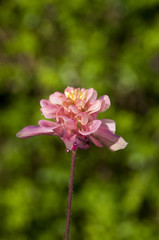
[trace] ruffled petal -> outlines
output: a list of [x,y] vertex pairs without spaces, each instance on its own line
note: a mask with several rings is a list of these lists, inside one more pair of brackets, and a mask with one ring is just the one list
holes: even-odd
[[97,96],[97,92],[92,88],[91,88],[87,90],[86,91],[86,102],[91,102],[95,100],[96,100]]
[[77,123],[76,119],[72,119],[65,116],[60,116],[59,119],[63,125],[64,125],[65,129],[70,130],[77,130]]
[[52,129],[47,127],[46,129],[46,127],[36,126],[28,126],[22,129],[22,130],[18,132],[16,136],[20,138],[28,138],[33,136],[42,135],[54,135],[54,133]]
[[68,108],[68,110],[75,114],[78,114],[79,112],[79,108],[78,110],[77,106],[73,105],[70,105]]
[[62,103],[65,98],[64,94],[63,94],[59,92],[54,92],[56,93],[51,94],[49,98],[50,102],[53,104],[62,105]]
[[95,100],[95,102],[94,100],[86,111],[90,114],[97,112],[99,112],[99,111],[101,108],[101,101],[99,100]]
[[82,135],[86,136],[91,134],[97,131],[101,124],[101,120],[95,120],[91,122],[85,126],[81,126],[84,128],[81,130],[79,130],[79,133]]
[[99,111],[99,112],[103,112],[107,110],[110,106],[110,100],[108,96],[106,95],[99,97],[98,101],[99,99],[101,102],[101,107]]
[[56,106],[58,105],[49,104],[47,105],[45,105],[45,106],[41,108],[41,111],[45,113],[54,113],[60,108]]
[[120,136],[112,133],[107,127],[101,126],[100,126],[98,130],[94,133],[92,135],[93,137],[98,139],[101,143],[109,147],[112,151],[116,151],[120,149],[122,149],[126,147],[128,143]]
[[85,100],[81,100],[81,98],[79,101],[79,98],[76,102],[76,106],[79,108],[84,109],[85,105],[86,105],[86,101]]
[[56,117],[56,113],[50,113],[43,111],[45,110],[41,108],[40,110],[41,110],[42,115],[46,116],[45,117],[45,118],[50,119],[54,119]]
[[79,123],[83,124],[81,125],[86,125],[88,122],[88,114],[84,112],[80,112],[77,116],[76,114],[76,117],[75,117]]

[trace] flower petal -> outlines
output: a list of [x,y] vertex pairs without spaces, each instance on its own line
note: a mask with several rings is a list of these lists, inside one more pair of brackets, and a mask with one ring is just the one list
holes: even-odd
[[41,107],[44,107],[50,104],[50,101],[45,99],[41,99],[43,100],[40,100],[40,103]]
[[100,141],[91,135],[89,137],[92,142],[98,147],[103,147],[103,146]]
[[110,106],[110,100],[108,96],[106,95],[99,97],[98,101],[99,99],[101,102],[101,107],[99,112],[103,112],[107,110]]
[[79,108],[78,110],[77,106],[73,105],[70,105],[68,108],[68,110],[74,113],[74,114],[78,114],[79,112]]
[[84,125],[82,130],[79,130],[79,133],[82,135],[86,135],[84,136],[89,135],[97,131],[100,126],[102,122],[99,120],[95,120],[91,122],[85,126]]
[[43,116],[44,114],[45,118],[50,119],[54,119],[56,117],[56,113],[51,113],[45,112],[42,108],[40,109],[42,114]]
[[84,108],[86,104],[86,101],[85,100],[81,100],[81,98],[79,101],[79,98],[76,102],[76,106],[79,108],[85,109]]
[[77,138],[76,137],[76,142],[75,142],[80,149],[85,149],[89,148],[90,144],[87,138],[85,137],[81,138],[81,136]]
[[75,116],[75,117],[79,123],[83,124],[81,125],[86,125],[88,122],[88,114],[85,112],[80,112],[79,114]]
[[41,108],[41,111],[45,113],[54,113],[59,109],[59,105],[57,108],[57,105],[49,104],[47,105],[45,105],[45,106]]
[[56,93],[51,94],[49,98],[50,102],[53,104],[62,105],[62,103],[65,97],[64,94],[63,94],[59,92],[54,92]]
[[128,144],[122,137],[112,133],[107,127],[101,126],[100,126],[98,130],[94,133],[93,132],[92,136],[98,139],[101,143],[106,145],[107,146],[113,151],[117,151],[117,150],[125,148],[127,145]]
[[68,150],[72,150],[73,146],[75,142],[76,136],[76,134],[69,136],[71,137],[65,136],[68,134],[64,135],[64,137],[61,137],[61,138],[65,145]]
[[54,135],[54,133],[52,129],[47,127],[46,129],[46,127],[36,126],[28,126],[22,129],[22,130],[18,132],[16,136],[20,138],[28,138],[33,136],[42,135]]
[[101,107],[101,101],[100,100],[96,100],[94,101],[93,101],[87,110],[87,113],[88,111],[90,115],[91,114],[99,111]]
[[72,94],[70,93],[75,92],[75,88],[71,87],[68,86],[64,91],[64,93],[67,97],[67,93]]
[[76,130],[77,128],[77,123],[76,119],[72,119],[65,116],[59,116],[59,118],[61,121],[62,124],[63,122],[65,129],[70,130]]
[[39,120],[38,122],[39,126],[47,128],[49,128],[53,129],[59,127],[60,125],[54,122],[46,120]]
[[96,100],[97,96],[97,92],[92,88],[91,88],[87,90],[86,91],[86,102],[89,102],[87,101],[91,102],[95,100]]
[[124,149],[128,144],[122,137],[118,136],[119,137],[117,142],[116,142],[109,148],[113,151],[116,151],[122,149]]
[[115,120],[107,119],[101,119],[102,123],[102,125],[107,127],[111,132],[115,133],[116,129],[116,125],[114,121]]

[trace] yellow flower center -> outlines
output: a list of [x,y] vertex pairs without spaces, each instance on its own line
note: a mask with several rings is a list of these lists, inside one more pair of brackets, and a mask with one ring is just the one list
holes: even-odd
[[70,93],[66,91],[65,93],[66,97],[67,97],[74,101],[77,99],[82,99],[83,97],[83,95],[80,91],[77,95],[77,92],[75,95],[75,91],[72,90]]

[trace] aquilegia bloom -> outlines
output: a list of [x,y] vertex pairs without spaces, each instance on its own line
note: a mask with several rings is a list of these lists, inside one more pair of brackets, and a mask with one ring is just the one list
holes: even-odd
[[41,120],[38,122],[39,126],[27,126],[17,133],[17,137],[26,138],[38,135],[56,135],[60,137],[65,144],[67,149],[74,151],[78,148],[85,149],[89,147],[90,140],[97,146],[101,147],[104,145],[108,146],[112,151],[114,151],[125,148],[127,145],[127,143],[122,137],[115,134],[115,121],[108,119],[97,120],[98,113],[103,112],[109,108],[110,104],[110,98],[106,95],[102,96],[97,99],[97,92],[92,88],[88,89],[67,87],[64,92],[65,93],[56,92],[50,95],[49,100],[42,99],[40,102],[42,114],[48,119],[52,119],[55,121],[45,120]]

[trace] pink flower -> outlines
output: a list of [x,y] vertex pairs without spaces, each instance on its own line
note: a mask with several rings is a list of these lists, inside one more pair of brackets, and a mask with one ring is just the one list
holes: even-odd
[[60,137],[65,144],[67,149],[73,151],[77,148],[85,149],[89,147],[90,140],[97,146],[102,148],[104,144],[114,151],[125,148],[127,145],[127,143],[122,137],[115,134],[115,121],[108,119],[97,120],[98,113],[103,112],[109,108],[110,104],[110,98],[106,95],[102,96],[97,99],[97,92],[92,88],[88,89],[67,87],[64,92],[65,93],[56,92],[50,95],[49,100],[42,99],[40,102],[42,114],[48,119],[53,119],[54,121],[45,120],[41,120],[38,122],[39,126],[27,126],[17,133],[17,137],[26,138],[38,135],[56,135]]

